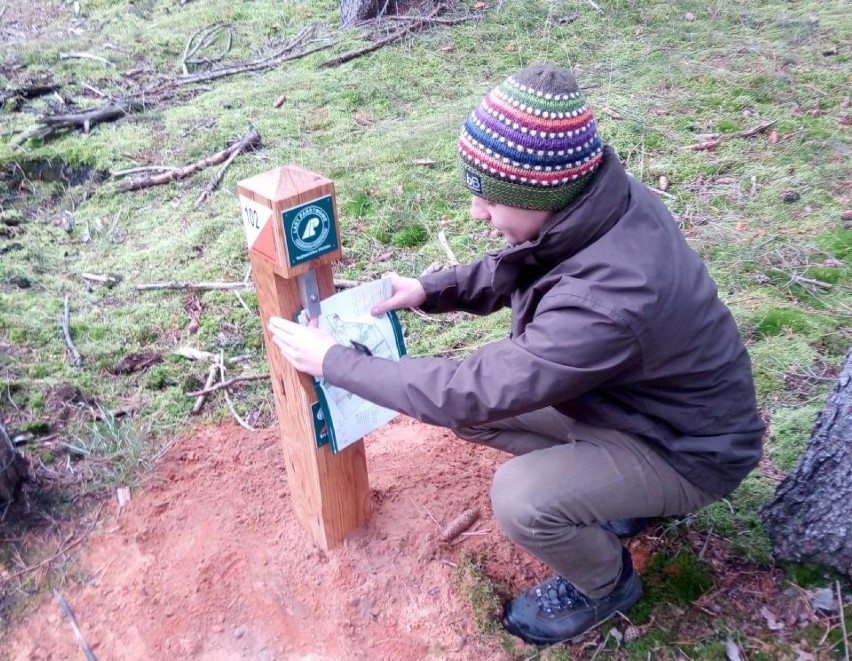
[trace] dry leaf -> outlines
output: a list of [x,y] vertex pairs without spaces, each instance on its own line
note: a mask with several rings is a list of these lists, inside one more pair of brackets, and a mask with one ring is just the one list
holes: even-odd
[[769,137],[769,143],[771,144],[775,144],[778,142],[779,138],[777,130],[774,130],[774,129],[770,132]]
[[440,46],[440,50],[444,52],[448,52],[452,51],[454,47],[453,44],[449,43],[445,43]]
[[286,96],[284,95],[280,95],[276,100],[273,105],[273,108],[276,109],[280,108],[286,101]]
[[480,10],[485,10],[489,8],[489,7],[488,3],[484,2],[477,2],[473,4],[473,9]]
[[685,16],[685,20],[689,22],[691,22],[695,20],[695,16],[692,12],[687,12]]
[[417,159],[412,162],[417,165],[428,166],[426,167],[431,166],[435,164],[436,163],[435,161],[430,159],[425,158],[423,159]]
[[515,45],[513,41],[512,43],[510,43],[505,47],[505,51],[510,53],[515,51],[516,46]]
[[660,190],[665,191],[664,192],[668,190],[669,186],[669,182],[666,176],[661,176],[660,175],[658,184],[660,189]]
[[652,114],[659,116],[664,116],[669,114],[669,110],[667,108],[659,106],[655,106],[651,111]]

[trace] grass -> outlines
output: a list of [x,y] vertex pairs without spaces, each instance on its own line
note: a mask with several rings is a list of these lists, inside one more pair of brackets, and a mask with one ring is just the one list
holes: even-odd
[[[489,89],[523,64],[549,59],[571,66],[589,95],[603,135],[635,175],[653,187],[669,180],[667,203],[693,248],[703,257],[739,324],[752,358],[762,414],[771,422],[766,456],[780,472],[793,469],[850,343],[852,227],[840,215],[851,207],[848,129],[842,122],[848,90],[850,23],[845,2],[796,2],[606,2],[597,13],[583,0],[534,0],[526,3],[492,2],[480,20],[434,28],[340,67],[318,68],[333,53],[361,44],[357,31],[341,34],[335,48],[266,72],[226,78],[110,124],[13,149],[13,135],[0,138],[0,409],[16,430],[49,423],[53,431],[71,430],[75,450],[25,450],[46,460],[69,455],[100,468],[103,486],[142,475],[172,431],[190,425],[188,392],[204,380],[207,366],[172,358],[139,374],[114,376],[107,371],[131,350],[169,353],[180,345],[249,358],[245,371],[266,370],[258,318],[229,293],[136,292],[131,285],[156,280],[240,280],[248,263],[234,189],[238,180],[291,161],[335,180],[345,259],[335,267],[338,277],[368,279],[390,269],[414,276],[446,257],[436,238],[442,230],[461,262],[499,247],[468,215],[467,193],[458,185],[454,141],[464,116]],[[180,72],[179,57],[189,35],[216,22],[233,26],[233,46],[226,63],[249,59],[266,43],[288,39],[309,23],[320,23],[318,36],[335,33],[339,3],[200,0],[177,8],[162,3],[89,0],[80,3],[81,20],[98,31],[17,45],[9,60],[66,83],[79,108],[101,104],[79,81],[116,95]],[[213,172],[141,192],[117,194],[107,173],[147,164],[183,165],[207,156],[246,131],[251,122],[264,138],[262,151],[236,159],[214,195],[196,211],[191,205]],[[773,562],[757,509],[771,497],[776,483],[756,472],[730,498],[699,513],[696,526],[728,540],[734,557],[762,566]],[[506,312],[480,320],[460,313],[429,322],[404,313],[410,354],[461,357],[508,331]],[[115,420],[98,426],[59,420],[53,392],[69,385],[109,411],[135,399],[143,404],[133,423]],[[274,416],[268,385],[250,383],[234,398],[237,411],[269,422]],[[82,370],[69,366],[59,327],[64,295],[70,296],[73,338],[85,360]],[[27,131],[49,99],[27,99],[25,112],[1,111],[4,130]],[[84,281],[83,272],[121,274],[123,281],[111,289]],[[103,55],[117,66],[58,57],[75,49]],[[197,422],[219,421],[229,412],[211,401]],[[714,151],[693,151],[688,147],[716,134],[723,139]],[[742,139],[739,133],[771,119],[773,131]],[[712,658],[720,652],[715,641],[691,658]],[[9,69],[2,70],[0,84],[15,83]],[[188,311],[201,307],[197,331]],[[147,66],[135,79],[124,72]],[[242,295],[252,311],[257,299]]]

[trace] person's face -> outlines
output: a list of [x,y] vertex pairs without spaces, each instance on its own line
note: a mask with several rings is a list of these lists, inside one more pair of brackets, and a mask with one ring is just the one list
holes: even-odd
[[546,222],[551,215],[552,211],[522,209],[492,202],[481,197],[473,195],[471,205],[471,215],[473,219],[487,221],[506,240],[509,245],[516,245],[537,237]]

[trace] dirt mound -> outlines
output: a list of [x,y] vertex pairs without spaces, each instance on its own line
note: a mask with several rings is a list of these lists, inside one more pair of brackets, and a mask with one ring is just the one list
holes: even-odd
[[[251,434],[235,426],[204,428],[174,444],[148,485],[119,512],[105,513],[80,558],[86,581],[61,588],[97,658],[127,660],[161,658],[204,659],[500,659],[507,654],[479,635],[458,583],[456,566],[465,552],[482,553],[487,559],[486,574],[518,588],[546,576],[546,568],[516,549],[500,534],[492,515],[487,495],[494,469],[506,457],[495,450],[463,443],[447,431],[401,418],[366,439],[374,514],[367,528],[352,535],[342,546],[326,554],[314,546],[292,511],[277,429]],[[8,653],[12,659],[70,659],[81,655],[74,637],[56,602],[47,598],[33,614],[13,626]],[[476,533],[451,546],[438,540],[441,526],[470,506],[483,512]]]

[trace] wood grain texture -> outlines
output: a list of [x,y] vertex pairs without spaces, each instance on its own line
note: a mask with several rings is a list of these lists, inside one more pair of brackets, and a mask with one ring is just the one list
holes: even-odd
[[[340,257],[340,250],[293,269],[278,267],[261,256],[249,253],[263,327],[264,339],[269,363],[291,495],[297,517],[320,547],[327,550],[337,545],[351,532],[365,525],[371,512],[364,443],[360,441],[333,455],[329,446],[316,447],[311,409],[316,397],[311,377],[298,372],[284,359],[272,341],[267,327],[270,317],[275,316],[291,319],[302,308],[295,276],[311,268],[316,271],[320,298],[326,298],[334,293],[331,261]],[[240,194],[272,207],[278,220],[286,209],[334,192],[332,181],[298,168],[287,166],[239,183]]]

